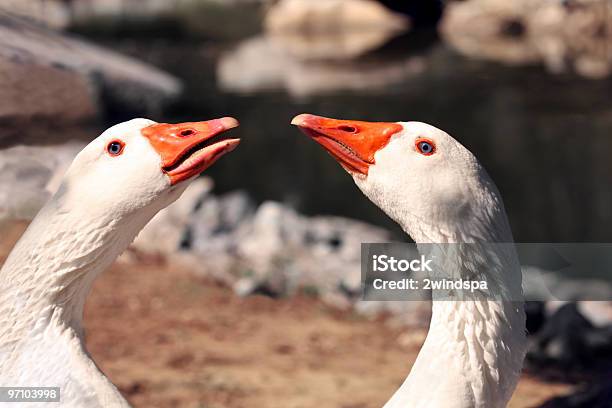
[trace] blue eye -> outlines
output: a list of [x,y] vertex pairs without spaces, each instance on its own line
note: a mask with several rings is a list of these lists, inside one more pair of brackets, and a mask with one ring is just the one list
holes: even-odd
[[416,147],[419,152],[424,155],[431,155],[436,152],[434,151],[436,150],[435,145],[432,141],[425,139],[418,139],[416,142]]
[[124,147],[124,143],[120,141],[116,140],[111,142],[110,142],[107,147],[107,152],[112,156],[116,156],[120,155],[123,151]]

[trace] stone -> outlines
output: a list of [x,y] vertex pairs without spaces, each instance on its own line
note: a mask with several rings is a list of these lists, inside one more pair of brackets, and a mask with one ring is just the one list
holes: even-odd
[[83,146],[82,142],[67,142],[63,145],[45,146],[15,146],[0,150],[0,222],[8,220],[21,220],[30,221],[38,212],[57,188],[62,177],[74,157]]
[[184,239],[185,230],[188,228],[192,215],[201,201],[213,189],[213,183],[211,179],[203,177],[192,182],[183,194],[180,199],[170,205],[159,212],[145,227],[140,233],[132,245],[139,250],[149,254],[164,255],[171,255],[180,250]]
[[281,0],[270,8],[265,18],[264,25],[268,32],[334,32],[350,30],[358,31],[367,30],[391,29],[401,31],[409,27],[409,21],[405,16],[395,13],[373,0],[329,0],[323,1],[301,0]]
[[597,327],[583,314],[575,302],[568,302],[559,307],[546,321],[540,330],[532,336],[526,358],[526,367],[536,372],[541,372],[551,374],[558,380],[573,381],[587,373],[591,376],[599,370],[605,375],[606,365],[612,352],[612,326]]
[[[0,90],[3,96],[0,106],[0,119],[4,128],[8,124],[35,124],[39,127],[50,122],[57,126],[90,120],[103,113],[107,106],[120,106],[127,111],[137,113],[155,113],[180,94],[181,86],[178,80],[148,65],[50,29],[25,18],[0,11]],[[0,141],[7,136],[4,131]]]
[[612,40],[612,10],[606,1],[576,0],[518,0],[514,1],[494,0],[471,0],[462,2],[452,2],[447,5],[440,26],[440,31],[444,40],[453,46],[457,51],[470,57],[491,60],[513,65],[543,64],[550,72],[557,73],[571,71],[589,78],[602,78],[612,74],[612,49],[608,46]]
[[[399,83],[424,72],[427,68],[426,60],[419,56],[406,56],[400,59],[385,61],[378,64],[370,64],[355,59],[364,53],[380,45],[379,40],[387,38],[374,33],[374,38],[368,34],[350,34],[345,35],[323,36],[316,40],[295,35],[283,36],[261,36],[246,40],[232,51],[222,56],[217,67],[217,76],[221,87],[227,91],[247,94],[267,90],[285,90],[293,96],[299,98],[343,91],[364,91],[381,89],[394,84]],[[339,63],[349,59],[351,63]],[[243,68],[249,66],[248,71]]]
[[0,0],[0,9],[7,10],[14,14],[34,20],[50,27],[60,29],[64,28],[69,24],[70,16],[70,11],[65,2],[59,1],[30,0],[26,1],[22,0]]
[[[16,62],[13,58],[20,58],[14,55],[7,55],[3,60],[0,49],[0,92],[3,96],[0,100],[0,118],[18,125],[37,118],[39,122],[54,120],[58,122],[73,123],[93,118],[98,114],[97,96],[95,90],[87,79],[78,73],[69,71],[49,65],[40,65],[22,61]],[[0,136],[6,138],[8,132],[3,132],[5,136]]]
[[177,212],[174,205],[161,212],[136,240],[135,247],[149,253],[153,251],[172,258],[178,253],[196,272],[224,282],[232,286],[238,295],[244,296],[256,293],[266,294],[270,296],[286,296],[305,289],[337,305],[353,304],[360,296],[360,282],[361,242],[384,242],[390,240],[390,234],[385,230],[357,221],[336,217],[305,217],[289,207],[277,202],[264,202],[257,208],[245,192],[237,191],[217,197],[207,191],[183,196],[184,209]]

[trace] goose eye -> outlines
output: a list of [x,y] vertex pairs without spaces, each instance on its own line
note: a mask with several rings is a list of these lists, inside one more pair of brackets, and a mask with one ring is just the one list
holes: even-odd
[[116,140],[111,142],[110,142],[107,147],[107,152],[112,156],[116,156],[120,155],[123,151],[124,147],[124,143],[120,141]]
[[432,141],[425,139],[418,139],[416,142],[416,145],[418,152],[426,156],[434,154],[436,149],[435,145]]

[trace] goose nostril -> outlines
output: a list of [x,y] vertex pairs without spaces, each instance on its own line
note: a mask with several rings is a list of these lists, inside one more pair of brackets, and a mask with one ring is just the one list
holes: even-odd
[[180,135],[183,137],[187,137],[192,135],[196,132],[195,131],[191,129],[181,130]]
[[357,129],[355,127],[344,125],[340,126],[339,125],[338,130],[340,130],[346,132],[353,133],[357,133]]

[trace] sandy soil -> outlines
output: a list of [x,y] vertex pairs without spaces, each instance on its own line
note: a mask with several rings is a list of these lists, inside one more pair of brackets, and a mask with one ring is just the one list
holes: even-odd
[[[381,407],[406,376],[424,338],[425,331],[395,328],[381,320],[369,321],[350,312],[341,312],[325,306],[315,298],[306,296],[277,300],[262,297],[236,298],[230,290],[150,258],[135,265],[116,264],[98,280],[88,301],[85,313],[87,346],[101,368],[136,407],[238,407],[294,408],[303,407],[372,408]],[[546,384],[524,375],[509,407],[532,407],[552,396],[566,393],[571,387],[560,384]],[[0,262],[24,226],[18,225],[0,238]]]

